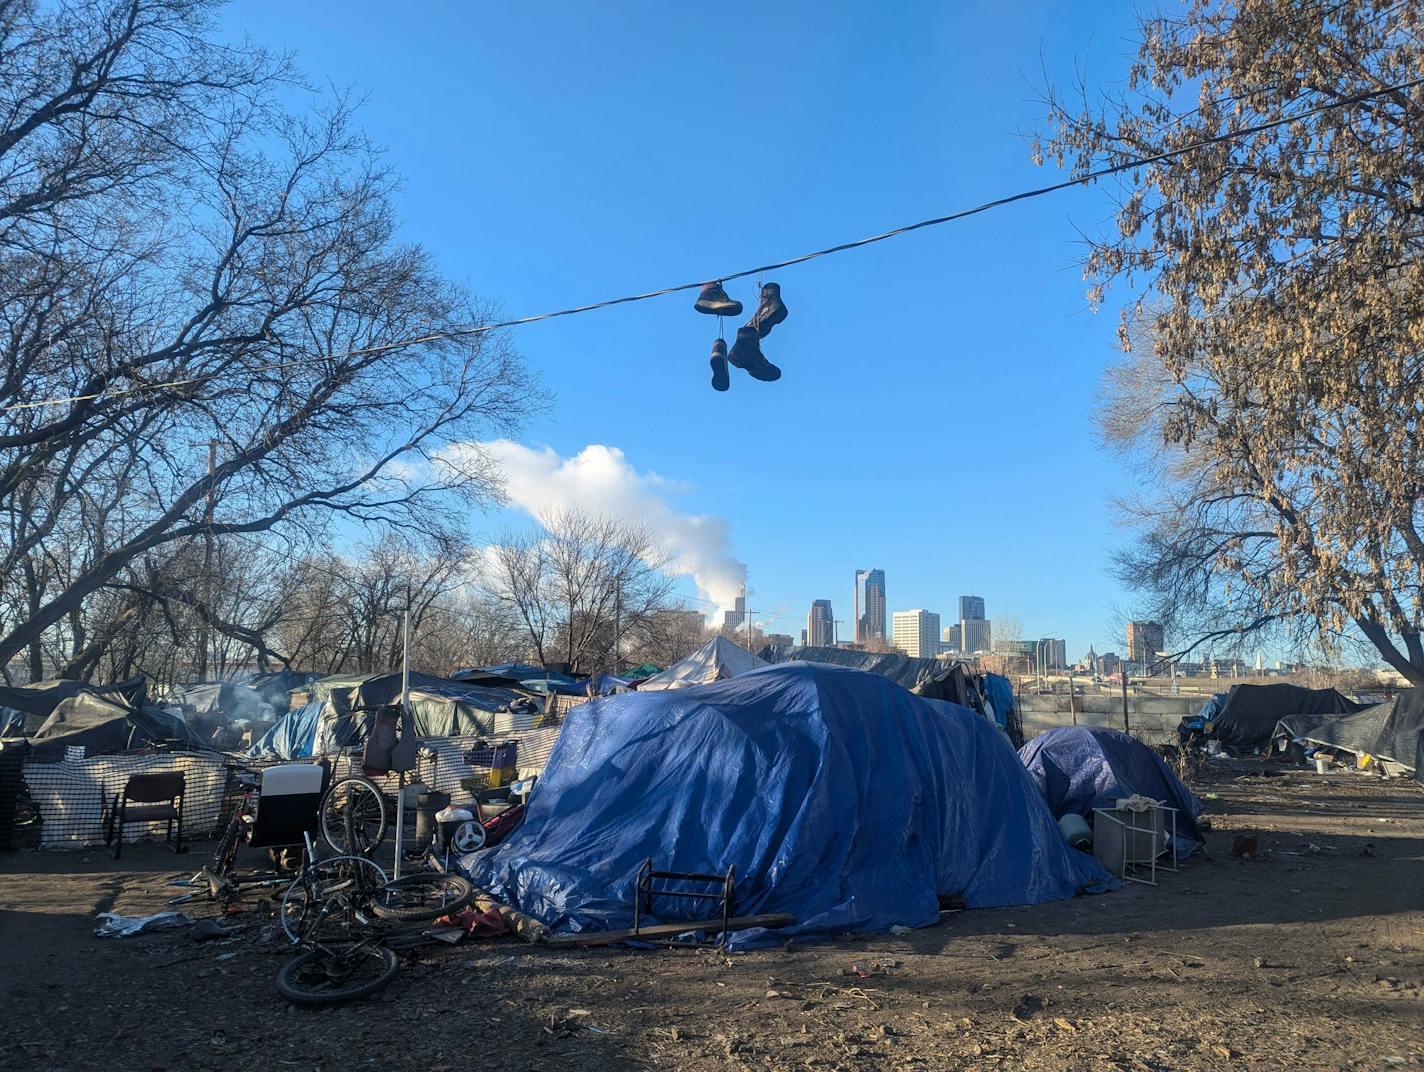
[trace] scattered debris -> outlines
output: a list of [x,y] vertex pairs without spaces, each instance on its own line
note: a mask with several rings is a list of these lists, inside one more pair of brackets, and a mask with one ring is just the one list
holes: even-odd
[[100,937],[114,937],[121,938],[143,933],[189,925],[194,922],[192,918],[184,913],[175,911],[166,911],[147,916],[126,916],[113,912],[100,913],[96,918],[95,936]]

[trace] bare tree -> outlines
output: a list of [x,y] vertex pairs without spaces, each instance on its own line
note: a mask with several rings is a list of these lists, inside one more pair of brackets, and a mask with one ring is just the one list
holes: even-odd
[[[281,104],[303,90],[284,61],[253,48],[214,45],[207,37],[214,5],[206,0],[79,0],[66,4],[0,2],[0,575],[13,580],[0,593],[0,669],[27,647],[38,670],[46,637],[152,555],[169,558],[184,544],[282,527],[316,533],[338,516],[370,530],[397,527],[432,538],[448,538],[466,508],[498,498],[497,472],[478,451],[446,452],[446,445],[514,431],[528,403],[528,378],[503,337],[466,330],[490,319],[480,305],[440,276],[426,253],[396,241],[391,176],[353,124],[350,103],[340,97],[294,115]],[[129,621],[137,611],[120,600],[113,610]]]
[[611,517],[569,511],[547,515],[534,530],[508,537],[491,550],[488,591],[524,629],[540,664],[564,663],[575,673],[615,668],[624,635],[638,635],[658,613],[665,610],[675,581],[664,572],[670,561],[648,527]]
[[[1124,173],[1115,233],[1091,239],[1086,267],[1095,302],[1109,282],[1143,283],[1124,313],[1121,336],[1130,358],[1106,384],[1104,426],[1110,441],[1141,466],[1143,494],[1125,505],[1141,539],[1120,561],[1124,579],[1144,590],[1158,619],[1196,644],[1231,641],[1274,626],[1301,640],[1327,641],[1355,630],[1406,679],[1424,686],[1424,526],[1424,440],[1417,428],[1424,397],[1424,342],[1418,313],[1424,298],[1424,162],[1415,135],[1424,125],[1424,87],[1397,88],[1424,69],[1424,7],[1379,0],[1192,2],[1182,14],[1144,18],[1140,50],[1124,94],[1095,103],[1067,101],[1049,91],[1051,133],[1036,151],[1078,171],[1168,152],[1180,154]],[[1222,139],[1290,114],[1300,117],[1285,125]]]

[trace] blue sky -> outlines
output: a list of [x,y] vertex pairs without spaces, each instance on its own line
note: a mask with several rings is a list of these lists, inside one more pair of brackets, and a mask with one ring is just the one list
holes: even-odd
[[[407,237],[432,249],[447,272],[514,317],[712,276],[885,230],[1062,177],[1031,164],[1024,134],[1040,119],[1042,68],[1061,83],[1082,68],[1091,87],[1107,89],[1125,74],[1133,30],[1131,5],[1070,2],[665,5],[661,3],[285,3],[245,0],[226,13],[225,29],[291,52],[310,78],[364,91],[363,125],[404,178],[398,204]],[[1105,572],[1110,548],[1122,541],[1107,500],[1127,471],[1098,446],[1089,415],[1100,372],[1113,357],[1117,302],[1093,315],[1084,301],[1079,234],[1111,225],[1109,190],[1087,188],[1043,198],[778,273],[790,316],[763,344],[784,379],[764,385],[737,373],[726,395],[710,390],[707,359],[717,322],[692,312],[690,294],[519,328],[515,343],[556,397],[521,439],[553,467],[595,446],[635,510],[650,503],[748,565],[752,604],[775,630],[798,635],[812,598],[826,597],[848,622],[856,567],[885,568],[890,609],[925,607],[950,617],[960,592],[984,595],[990,618],[1016,614],[1026,637],[1066,635],[1071,656],[1121,647],[1120,615],[1132,598]],[[510,512],[472,520],[476,533],[500,532],[518,519]],[[732,294],[752,306],[753,286],[741,282]],[[562,488],[584,469],[558,468]]]

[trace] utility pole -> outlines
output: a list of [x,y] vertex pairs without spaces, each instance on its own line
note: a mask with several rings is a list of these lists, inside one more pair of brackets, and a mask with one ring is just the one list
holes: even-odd
[[1075,727],[1078,724],[1074,688],[1073,667],[1068,667],[1068,689],[1070,713],[1072,718],[1072,723]]
[[1130,734],[1129,708],[1128,695],[1128,665],[1125,661],[1120,664],[1122,695],[1124,732]]
[[621,669],[621,578],[615,582],[615,609],[614,632],[614,652],[612,672],[616,677]]
[[[202,587],[206,603],[205,612],[211,615],[214,589],[212,579],[213,539],[212,531],[215,503],[215,491],[212,481],[215,470],[217,439],[209,439],[207,470],[209,481],[204,514],[205,525]],[[200,614],[197,651],[197,678],[200,682],[206,679],[208,666],[209,631],[206,618]]]

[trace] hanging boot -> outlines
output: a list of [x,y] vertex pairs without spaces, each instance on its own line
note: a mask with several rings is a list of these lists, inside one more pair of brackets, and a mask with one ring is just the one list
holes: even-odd
[[719,282],[711,282],[703,285],[694,306],[695,310],[704,314],[724,316],[739,316],[744,309],[741,302],[730,299]]
[[752,377],[765,382],[773,382],[781,378],[781,370],[767,360],[761,351],[757,329],[749,324],[738,329],[735,342],[728,356],[731,364],[748,372]]
[[727,349],[725,341],[719,338],[713,344],[710,361],[712,372],[712,385],[715,391],[724,392],[728,390],[730,384],[728,368]]
[[787,319],[788,311],[781,298],[779,284],[775,283],[765,283],[762,288],[759,307],[749,323],[756,329],[760,338],[764,338],[769,335],[773,327]]

